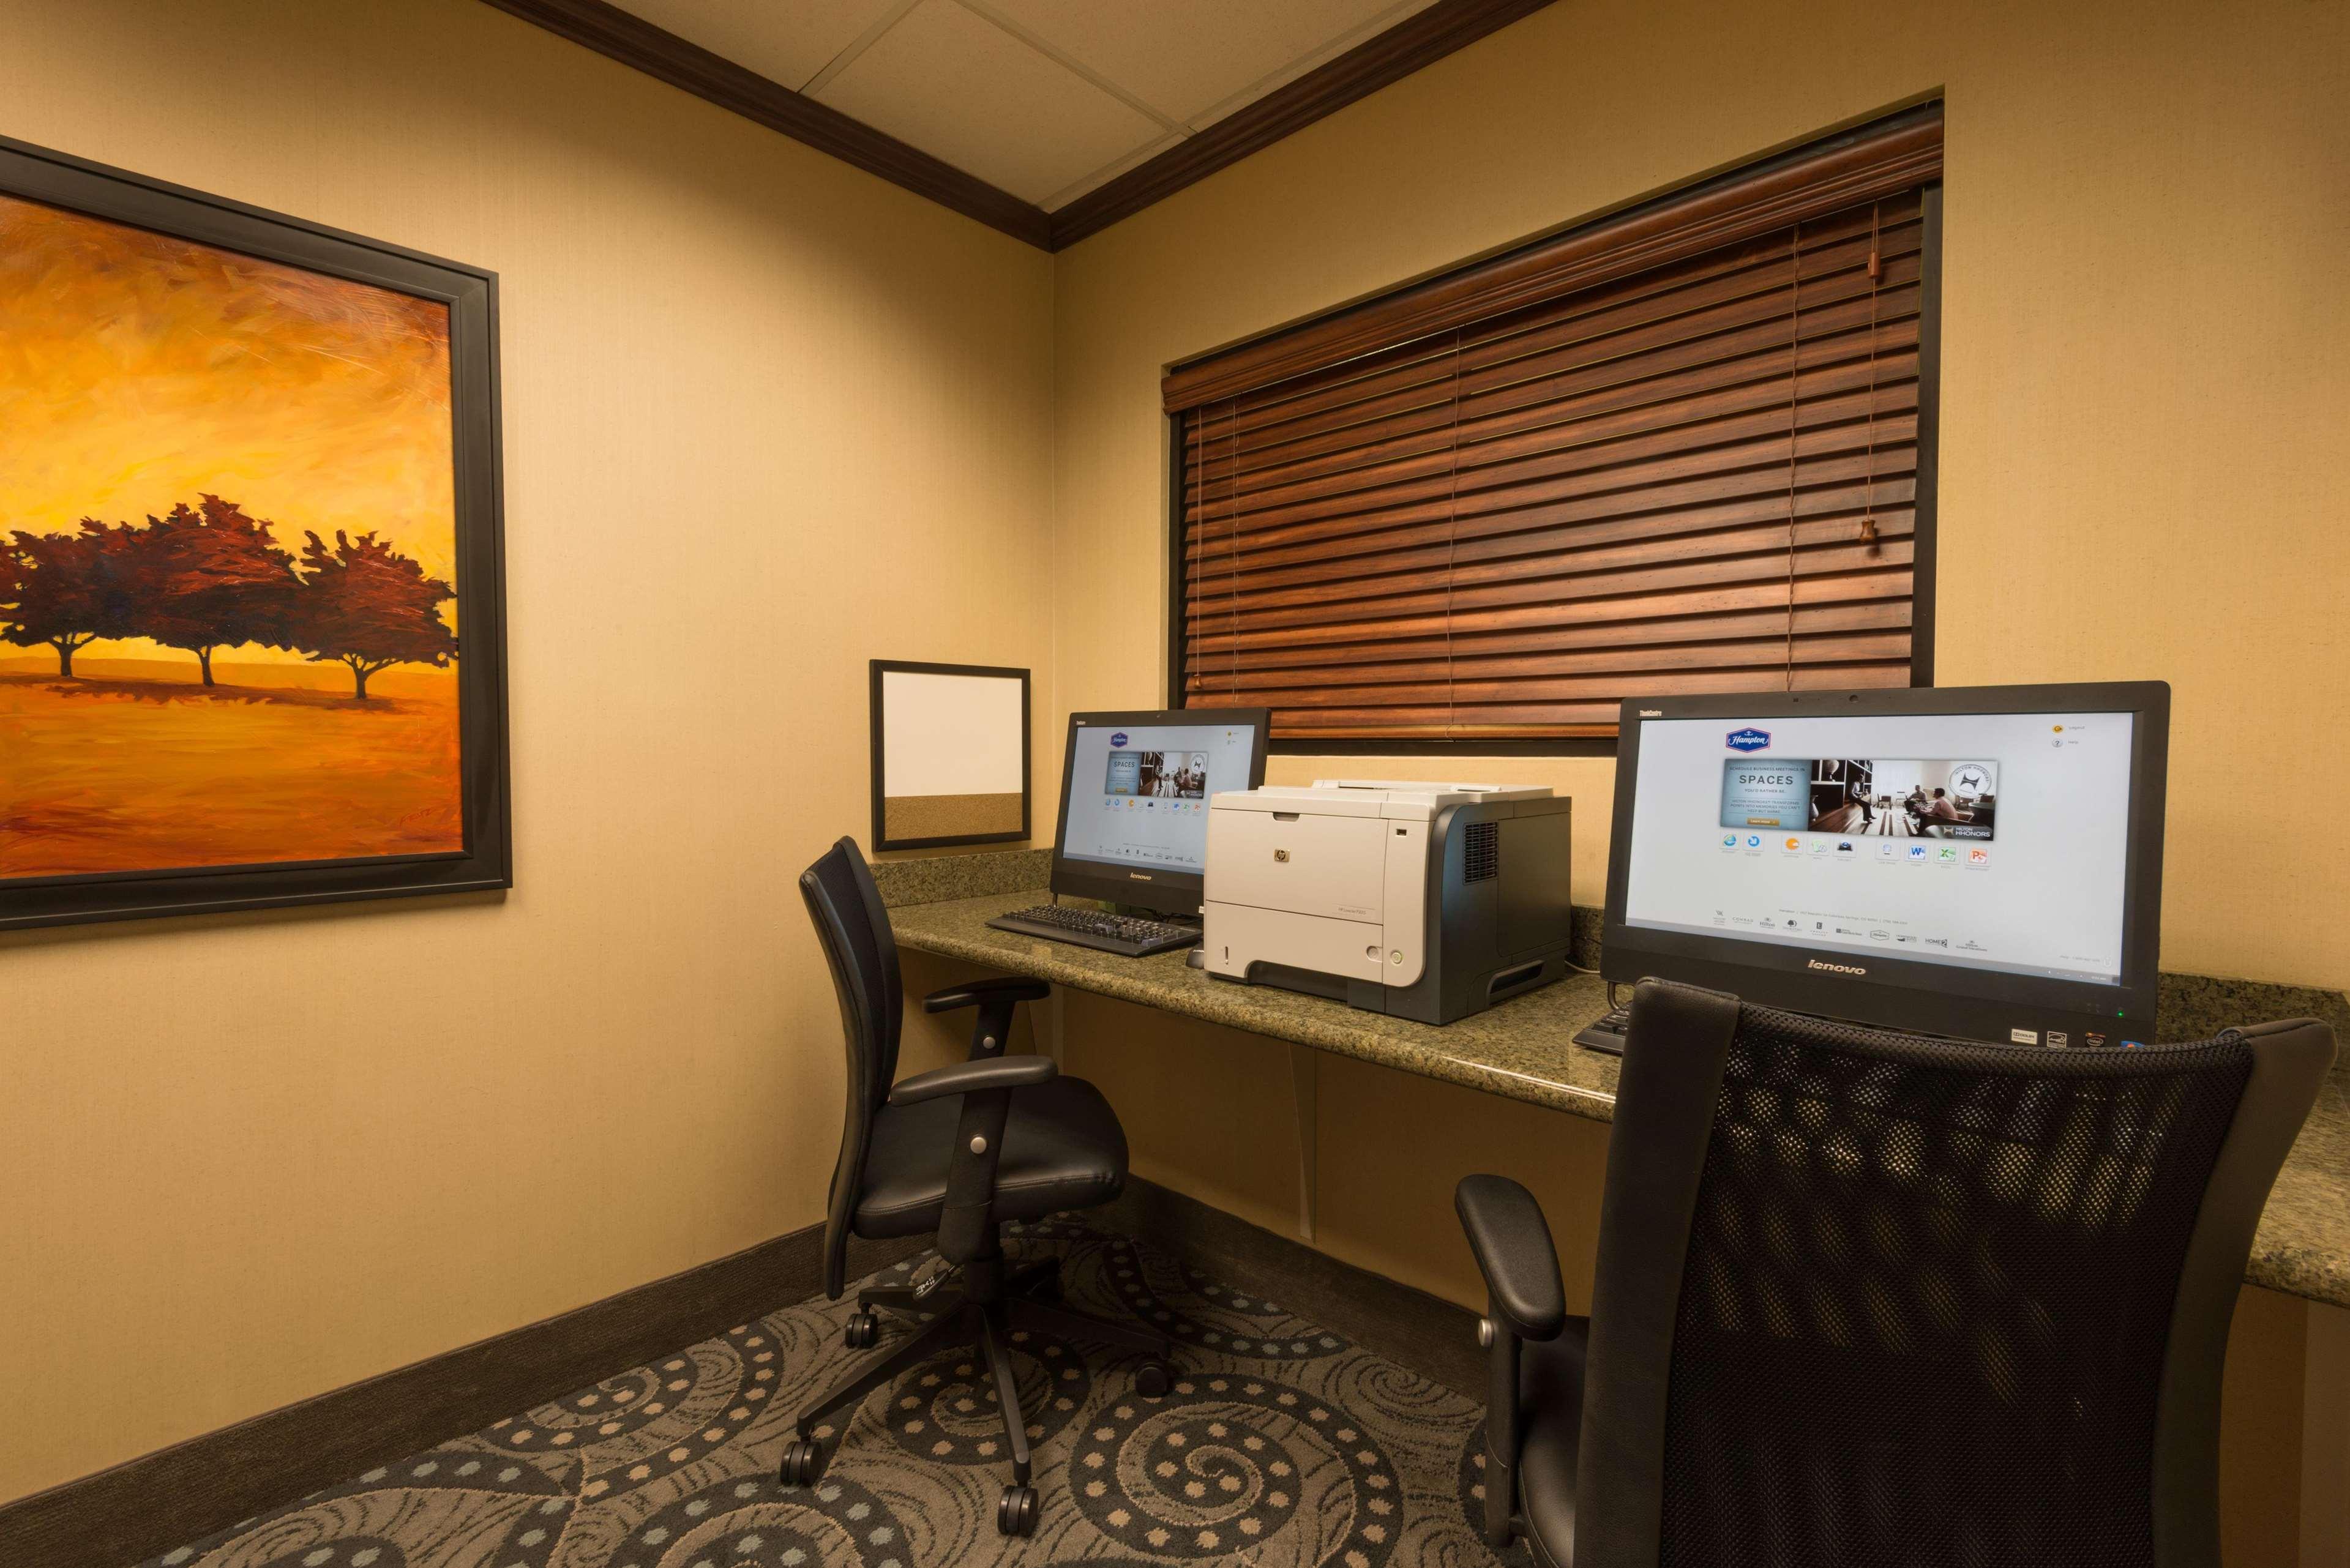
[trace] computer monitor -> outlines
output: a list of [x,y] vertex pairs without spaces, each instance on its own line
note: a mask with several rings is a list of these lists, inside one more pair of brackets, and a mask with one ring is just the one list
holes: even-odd
[[1076,713],[1070,719],[1051,882],[1055,894],[1110,901],[1170,915],[1198,915],[1202,903],[1210,796],[1218,792],[1253,789],[1262,784],[1271,715],[1263,709]]
[[1603,975],[1616,981],[1655,976],[1731,991],[1746,1000],[1862,1023],[1955,1036],[2051,1045],[2130,1045],[2154,1040],[2169,688],[2151,683],[1804,692],[1631,700],[1623,705],[1602,955]]

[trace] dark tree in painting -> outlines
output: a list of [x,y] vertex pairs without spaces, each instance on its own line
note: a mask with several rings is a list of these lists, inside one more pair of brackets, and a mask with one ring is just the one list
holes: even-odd
[[131,526],[112,527],[84,518],[78,533],[38,535],[17,530],[10,543],[0,544],[0,640],[26,647],[49,646],[57,652],[60,678],[71,678],[74,651],[92,640],[130,635],[139,611],[139,572]]
[[251,517],[235,503],[205,493],[195,510],[182,503],[135,535],[140,611],[137,631],[166,646],[184,649],[197,655],[203,686],[214,685],[210,659],[214,648],[251,643],[289,647],[298,585],[292,556],[274,542],[269,523]]
[[352,669],[357,699],[366,700],[369,676],[390,665],[408,661],[444,667],[457,655],[458,640],[441,615],[439,605],[455,597],[449,583],[428,576],[419,564],[369,533],[353,538],[338,530],[335,547],[330,551],[316,533],[308,533],[301,564],[307,570],[294,631],[293,643],[315,660],[339,660]]

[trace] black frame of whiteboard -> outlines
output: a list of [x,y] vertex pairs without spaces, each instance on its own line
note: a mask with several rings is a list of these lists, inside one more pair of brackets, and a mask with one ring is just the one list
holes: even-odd
[[[1023,668],[878,659],[869,659],[870,822],[874,851],[943,847],[967,845],[1026,841],[1030,837],[1033,817],[1033,720],[1030,670]],[[885,673],[913,673],[1017,680],[1021,690],[1021,820],[1017,831],[897,839],[887,837],[884,787],[883,693]]]

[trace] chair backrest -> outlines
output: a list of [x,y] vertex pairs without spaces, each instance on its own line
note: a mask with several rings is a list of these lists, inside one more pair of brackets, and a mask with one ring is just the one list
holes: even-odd
[[831,971],[841,1015],[847,1058],[846,1098],[842,1140],[829,1194],[825,1243],[827,1293],[837,1298],[843,1291],[849,1221],[861,1187],[872,1122],[896,1075],[903,1003],[899,958],[886,912],[864,857],[853,838],[845,836],[801,874],[800,888]]
[[2142,1050],[2051,1050],[1925,1040],[1749,1006],[1717,992],[1648,981],[1637,994],[1617,1104],[1600,1233],[1577,1484],[1576,1568],[1768,1563],[2217,1568],[2217,1406],[2229,1322],[2265,1196],[2334,1060],[2331,1031],[2307,1020]]

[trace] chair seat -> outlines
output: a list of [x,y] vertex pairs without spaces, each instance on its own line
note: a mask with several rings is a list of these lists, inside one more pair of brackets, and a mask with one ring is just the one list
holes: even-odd
[[[1012,1092],[1002,1143],[992,1215],[997,1221],[1024,1220],[1108,1203],[1120,1193],[1128,1168],[1128,1147],[1116,1115],[1097,1088],[1084,1079],[1062,1076]],[[875,1240],[932,1232],[939,1228],[962,1104],[961,1096],[950,1096],[905,1106],[883,1105],[875,1115],[862,1188],[850,1221],[857,1235]]]
[[1518,1466],[1520,1509],[1535,1558],[1552,1568],[1573,1568],[1576,1473],[1589,1326],[1588,1318],[1569,1317],[1557,1339],[1522,1345],[1520,1371],[1522,1433]]

